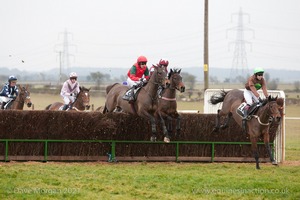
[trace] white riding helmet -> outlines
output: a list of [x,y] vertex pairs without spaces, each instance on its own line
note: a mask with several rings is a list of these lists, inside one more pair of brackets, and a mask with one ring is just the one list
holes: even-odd
[[69,78],[77,78],[77,76],[76,72],[71,72],[69,76]]

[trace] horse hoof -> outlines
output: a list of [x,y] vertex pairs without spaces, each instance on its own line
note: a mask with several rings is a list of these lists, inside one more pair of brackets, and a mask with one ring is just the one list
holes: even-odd
[[226,129],[227,127],[228,126],[221,125],[220,128],[222,129]]
[[272,161],[272,165],[276,165],[277,166],[278,165],[277,161]]
[[164,137],[164,142],[169,143],[170,141],[171,140],[167,137]]
[[212,131],[213,132],[218,132],[219,128],[215,127],[214,128]]
[[150,141],[155,142],[156,142],[156,137],[154,136],[153,135],[150,139]]

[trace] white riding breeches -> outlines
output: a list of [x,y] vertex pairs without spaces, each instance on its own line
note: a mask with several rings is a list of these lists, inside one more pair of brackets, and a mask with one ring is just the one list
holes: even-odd
[[65,104],[69,104],[71,102],[72,104],[75,100],[75,97],[73,96],[69,96],[65,95],[63,96],[62,96],[64,103]]
[[6,103],[11,100],[13,99],[5,96],[0,96],[0,103],[5,102]]
[[127,81],[127,83],[129,87],[131,87],[140,83],[142,81],[135,81],[131,80],[128,76]]
[[245,100],[248,105],[253,105],[251,104],[259,102],[258,98],[254,95],[252,91],[245,89],[244,90],[244,96]]

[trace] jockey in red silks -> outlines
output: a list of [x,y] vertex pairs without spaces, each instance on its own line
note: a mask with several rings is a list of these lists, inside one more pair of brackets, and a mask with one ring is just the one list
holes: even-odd
[[134,96],[133,98],[134,90],[135,88],[140,85],[144,83],[149,80],[149,70],[146,64],[147,64],[147,58],[144,56],[139,56],[136,63],[130,68],[127,74],[128,78],[127,79],[128,86],[131,87],[130,91],[126,93],[123,97],[124,100],[128,100],[130,102],[134,101]]

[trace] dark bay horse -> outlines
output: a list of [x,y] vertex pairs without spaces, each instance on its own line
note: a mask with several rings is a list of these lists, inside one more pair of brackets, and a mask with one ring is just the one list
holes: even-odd
[[[250,135],[250,139],[253,153],[256,163],[256,169],[260,169],[259,164],[259,156],[257,148],[257,142],[258,138],[262,135],[264,139],[265,146],[269,155],[271,161],[273,165],[277,165],[277,163],[274,159],[272,155],[270,146],[269,141],[269,130],[271,121],[280,121],[281,117],[284,100],[281,98],[273,98],[270,96],[266,99],[265,99],[261,107],[256,111],[255,115],[251,115],[251,119],[247,121],[246,130],[248,130],[248,134]],[[222,109],[218,110],[216,121],[216,125],[214,131],[216,131],[220,128],[226,128],[232,116],[240,127],[242,127],[242,118],[237,112],[237,108],[240,106],[244,99],[243,95],[243,91],[236,89],[227,92],[223,90],[220,94],[216,94],[211,97],[210,102],[214,105],[223,102]],[[227,115],[224,125],[220,126],[220,117]]]
[[11,105],[6,109],[15,110],[23,110],[24,104],[28,105],[26,106],[31,108],[32,104],[30,97],[30,92],[28,90],[28,85],[26,85],[26,87],[19,85],[20,90],[16,99],[11,102]]
[[[180,128],[180,122],[181,118],[177,110],[176,94],[176,90],[180,91],[181,93],[185,91],[185,86],[183,82],[182,81],[182,76],[180,75],[181,69],[179,70],[175,69],[173,70],[171,69],[168,75],[168,81],[170,83],[166,85],[168,86],[163,90],[162,97],[159,101],[158,105],[157,114],[160,118],[160,119],[165,137],[165,142],[170,142],[170,135],[173,131],[172,125],[173,123],[173,119],[176,119],[176,134],[179,134]],[[166,124],[165,121],[167,122]]]
[[[73,109],[69,109],[68,107],[67,112],[68,110],[71,111],[71,110],[80,111],[89,110],[90,106],[90,96],[89,92],[90,88],[88,89],[84,87],[80,87],[80,91],[77,96],[74,102],[71,104],[72,108]],[[64,104],[60,102],[56,102],[54,103],[49,105],[44,109],[47,110],[62,110],[62,108]]]
[[148,120],[150,120],[151,124],[152,132],[151,141],[156,141],[156,122],[154,114],[157,108],[158,102],[158,96],[157,91],[159,86],[165,86],[165,81],[166,73],[164,69],[160,66],[155,66],[155,69],[149,80],[147,84],[141,88],[135,102],[131,104],[127,101],[122,99],[122,98],[125,93],[129,88],[126,86],[116,83],[112,85],[107,86],[106,91],[107,92],[105,105],[103,113],[112,112],[116,110],[120,110],[123,112],[131,114],[135,114]]

